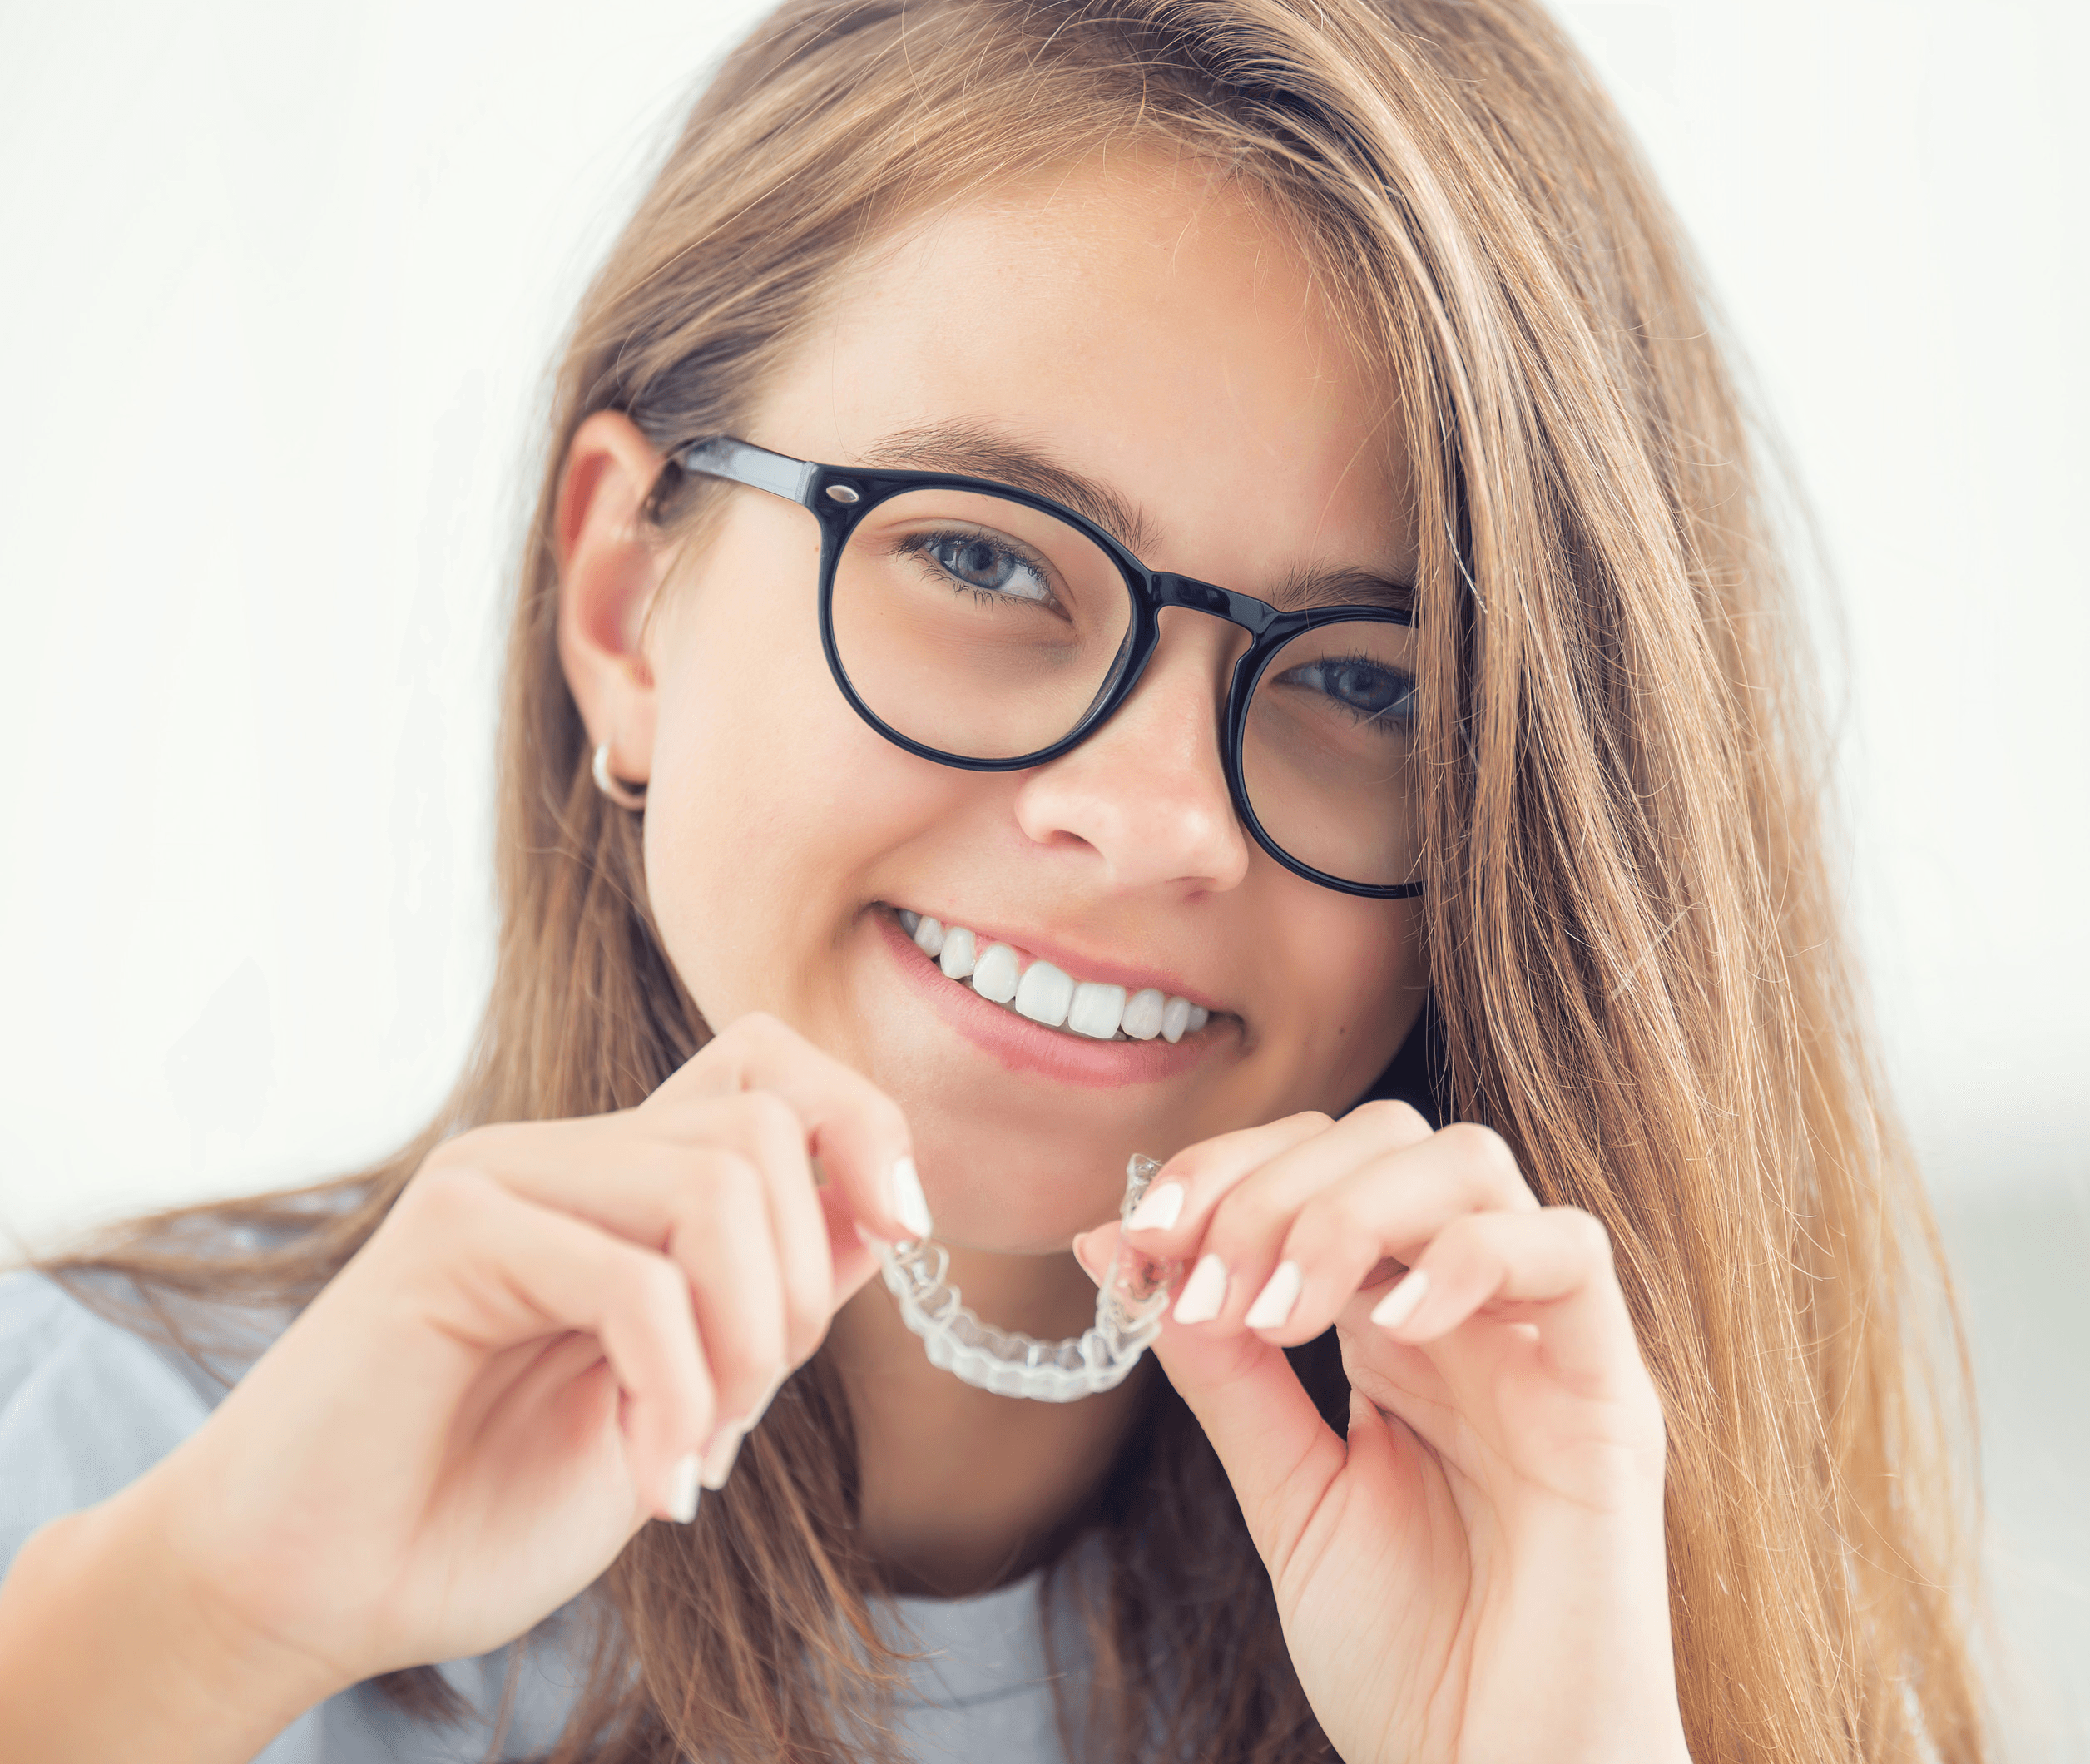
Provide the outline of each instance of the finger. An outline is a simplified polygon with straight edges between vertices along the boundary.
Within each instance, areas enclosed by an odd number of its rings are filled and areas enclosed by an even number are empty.
[[[1256,1547],[1273,1575],[1280,1571],[1317,1504],[1345,1461],[1344,1443],[1326,1425],[1281,1350],[1250,1333],[1216,1338],[1166,1321],[1151,1350],[1172,1384],[1198,1419],[1226,1469]],[[1075,1256],[1092,1280],[1101,1282],[1122,1231],[1114,1221],[1074,1239]]]
[[[830,1236],[797,1117],[780,1098],[758,1092],[687,1100],[673,1109],[482,1127],[446,1143],[430,1162],[478,1167],[526,1197],[563,1209],[652,1248],[701,1236],[707,1209],[706,1183],[721,1151],[762,1175],[769,1231],[785,1299],[786,1339],[780,1359],[794,1365],[811,1355],[835,1308]]]
[[[1454,1218],[1483,1212],[1534,1212],[1540,1207],[1504,1141],[1486,1128],[1463,1123],[1344,1170],[1320,1157],[1321,1142],[1300,1148],[1238,1185],[1214,1214],[1201,1249],[1221,1260],[1231,1273],[1230,1301],[1210,1326],[1255,1328],[1281,1345],[1295,1345],[1315,1338],[1333,1323],[1355,1293],[1409,1263]]]
[[[1318,1112],[1306,1112],[1261,1125],[1215,1137],[1180,1151],[1158,1170],[1126,1226],[1139,1234],[1142,1250],[1157,1256],[1178,1256],[1196,1245],[1213,1205],[1234,1185],[1274,1157],[1330,1129],[1330,1117]]]
[[[829,1296],[830,1311],[837,1311],[879,1270],[877,1258],[869,1242],[860,1236],[846,1199],[832,1187],[813,1189],[806,1189],[819,1215],[819,1229],[832,1255],[823,1276],[823,1289]],[[736,1425],[722,1425],[705,1450],[699,1475],[704,1488],[721,1487],[731,1471],[743,1439],[758,1425],[790,1375],[810,1356],[825,1328],[825,1318],[811,1345],[802,1353],[795,1352],[750,1403],[744,1396],[721,1397],[721,1411]]]
[[[430,1320],[437,1327],[488,1354],[557,1330],[579,1330],[595,1336],[629,1405],[625,1458],[635,1489],[651,1512],[667,1518],[688,1504],[685,1464],[711,1434],[716,1418],[716,1395],[699,1340],[688,1279],[677,1262],[562,1211],[534,1203],[478,1172],[460,1169],[418,1180],[401,1202],[418,1216],[427,1271],[420,1285]]]
[[[730,1416],[752,1405],[790,1363],[795,1335],[809,1355],[825,1326],[831,1291],[825,1228],[790,1113],[780,1102],[751,1097],[717,1100],[691,1140],[649,1137],[633,1115],[488,1127],[442,1147],[442,1167],[474,1168],[524,1198],[571,1214],[678,1261],[697,1295],[707,1343],[722,1353],[714,1371]],[[760,1147],[768,1171],[719,1139]],[[793,1280],[800,1288],[788,1316],[783,1295]],[[766,1113],[775,1118],[768,1134],[749,1118]],[[760,1355],[763,1363],[749,1369],[749,1355]]]
[[[857,1222],[844,1198],[831,1187],[817,1190],[817,1198],[825,1216],[832,1251],[830,1281],[835,1307],[838,1310],[872,1276],[879,1272],[879,1263],[869,1240],[858,1233]]]
[[[721,1426],[745,1423],[789,1368],[783,1286],[764,1180],[755,1167],[735,1152],[707,1147],[696,1153],[701,1192],[681,1212],[665,1251],[687,1276],[702,1346],[716,1394]]]
[[[847,1198],[854,1217],[874,1236],[890,1241],[929,1236],[933,1225],[914,1162],[910,1133],[899,1106],[878,1087],[768,1013],[755,1013],[734,1021],[640,1105],[640,1111],[671,1108],[690,1098],[758,1090],[773,1093],[789,1105],[801,1123],[807,1152]]]
[[[1394,1340],[1414,1346],[1442,1340],[1487,1306],[1515,1306],[1514,1321],[1535,1325],[1540,1354],[1556,1375],[1589,1394],[1609,1394],[1639,1365],[1637,1345],[1615,1269],[1608,1232],[1595,1216],[1575,1207],[1555,1207],[1528,1214],[1476,1213],[1453,1220],[1420,1254],[1409,1274],[1375,1306],[1372,1321]]]
[[[1429,1145],[1434,1137],[1419,1115],[1404,1102],[1374,1102],[1359,1109],[1322,1134],[1293,1147],[1237,1181],[1214,1205],[1199,1242],[1187,1250],[1196,1260],[1173,1313],[1178,1321],[1225,1332],[1242,1327],[1251,1313],[1258,1327],[1278,1327],[1290,1321],[1303,1287],[1305,1268],[1284,1263],[1283,1243],[1296,1215],[1313,1197],[1365,1165]],[[1522,1187],[1512,1161],[1505,1159],[1508,1177],[1496,1183],[1502,1204],[1510,1204]],[[1454,1155],[1463,1138],[1455,1134],[1441,1155]],[[1467,1132],[1493,1140],[1483,1128]],[[1366,1268],[1379,1257],[1365,1257]]]
[[[771,1093],[756,1091],[701,1100],[673,1116],[677,1129],[709,1143],[733,1147],[760,1177],[782,1294],[785,1335],[780,1365],[770,1370],[771,1377],[811,1356],[839,1301],[834,1291],[834,1246],[800,1119],[784,1100]]]

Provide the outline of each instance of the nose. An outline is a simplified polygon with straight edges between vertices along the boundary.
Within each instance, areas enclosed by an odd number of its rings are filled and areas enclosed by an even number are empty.
[[[1161,636],[1137,686],[1106,724],[1071,751],[1026,775],[1017,797],[1016,816],[1025,835],[1042,845],[1086,846],[1102,862],[1108,885],[1118,891],[1171,884],[1187,890],[1231,889],[1244,879],[1249,861],[1248,842],[1233,805],[1220,756],[1219,716],[1231,663],[1246,638],[1223,621],[1172,609],[1163,612]]]

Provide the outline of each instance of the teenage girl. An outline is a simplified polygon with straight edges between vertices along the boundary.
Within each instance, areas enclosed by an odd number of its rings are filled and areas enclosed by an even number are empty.
[[[791,0],[711,83],[581,307],[562,364],[508,651],[499,760],[499,964],[475,1055],[438,1117],[385,1164],[310,1189],[162,1216],[1,1286],[0,1751],[19,1759],[973,1759],[1632,1761],[1975,1759],[1984,1744],[1963,1632],[1964,1529],[1917,1293],[1937,1272],[1929,1216],[1887,1115],[1825,875],[1813,701],[1739,405],[1686,249],[1582,60],[1524,0]],[[1186,1270],[1154,1349],[1115,1389],[1064,1403],[988,1395],[931,1364],[879,1275],[880,1246],[934,1239],[980,1317],[1049,1340],[1081,1334],[1120,1239]],[[1129,1157],[1165,1160],[1131,1222],[1117,1218]]]

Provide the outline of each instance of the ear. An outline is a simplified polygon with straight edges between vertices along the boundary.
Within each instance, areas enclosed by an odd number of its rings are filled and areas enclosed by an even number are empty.
[[[553,534],[559,580],[557,637],[561,664],[593,746],[609,743],[612,775],[634,785],[649,779],[657,710],[654,674],[639,640],[645,617],[665,568],[666,555],[640,511],[663,465],[660,456],[635,424],[622,414],[602,410],[582,421],[568,449],[556,500]]]

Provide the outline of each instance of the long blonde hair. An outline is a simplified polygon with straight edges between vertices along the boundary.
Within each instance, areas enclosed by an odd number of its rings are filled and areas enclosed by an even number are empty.
[[[1693,1757],[1894,1761],[1985,1755],[1966,1637],[1972,1497],[1963,1355],[1930,1213],[1883,1098],[1825,870],[1816,696],[1744,416],[1688,254],[1612,108],[1558,28],[1527,0],[790,0],[734,54],[702,96],[582,304],[561,366],[509,644],[500,747],[498,968],[473,1058],[436,1120],[384,1165],[326,1186],[344,1204],[317,1214],[295,1193],[209,1210],[210,1219],[290,1231],[274,1248],[201,1256],[181,1213],[146,1221],[55,1270],[120,1269],[148,1291],[297,1300],[317,1289],[364,1240],[430,1147],[464,1125],[587,1114],[634,1105],[701,1046],[707,1032],[654,932],[636,822],[599,796],[555,644],[554,495],[568,441],[590,413],[622,410],[660,447],[735,427],[854,254],[902,215],[1102,146],[1148,138],[1230,169],[1288,205],[1351,337],[1399,391],[1387,419],[1415,474],[1433,803],[1425,899],[1440,1107],[1504,1133],[1541,1196],[1602,1218],[1668,1422],[1667,1538],[1679,1685]],[[854,1553],[854,1456],[843,1395],[817,1356],[752,1439],[735,1479],[691,1527],[646,1526],[600,1583],[595,1671],[557,1757],[808,1759],[882,1745],[875,1710],[893,1666],[865,1617],[877,1570]],[[1098,1503],[1063,1528],[1107,1533],[1112,1565],[1100,1588],[1052,1585],[1087,1621],[1093,1687],[1065,1737],[1097,1757],[1291,1760],[1325,1746],[1291,1672],[1267,1586],[1211,1452],[1166,1390]],[[651,507],[667,540],[693,533],[708,492],[669,469]],[[433,1674],[405,1674],[393,1693],[438,1712]],[[1301,1351],[1301,1369],[1329,1390],[1328,1354]]]

